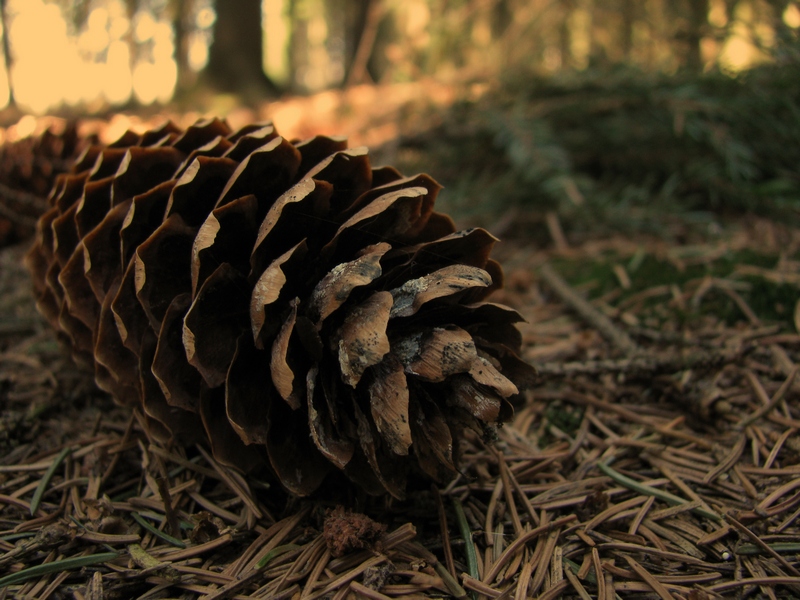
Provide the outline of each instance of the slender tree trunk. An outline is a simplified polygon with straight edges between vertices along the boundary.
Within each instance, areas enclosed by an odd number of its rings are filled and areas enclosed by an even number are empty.
[[[372,54],[377,35],[379,25],[384,13],[384,8],[382,0],[369,0],[367,3],[367,9],[365,23],[361,33],[353,60],[346,79],[346,87],[366,82],[369,78],[369,73],[367,67]]]
[[[570,29],[570,16],[575,8],[574,4],[574,0],[567,0],[562,3],[563,13],[561,16],[559,27],[559,48],[561,64],[561,68],[568,68],[573,64],[572,55],[572,37]]]
[[[492,39],[496,40],[503,36],[503,35],[513,20],[514,16],[507,0],[496,0],[491,9],[491,19]]]
[[[175,45],[175,59],[177,70],[177,81],[176,85],[175,96],[179,97],[183,95],[193,86],[195,79],[189,65],[189,31],[187,28],[187,16],[192,7],[192,0],[172,0],[170,8],[171,8]]]
[[[3,34],[2,35],[2,43],[5,67],[6,71],[9,90],[9,97],[8,106],[12,107],[16,106],[13,90],[12,74],[13,58],[11,55],[9,39],[9,32],[6,7],[6,0],[0,0],[0,22],[2,25]]]
[[[345,48],[344,58],[345,62],[345,72],[342,85],[345,85],[350,76],[354,61],[366,24],[370,4],[369,0],[344,0],[345,22],[345,34],[344,36]]]
[[[622,53],[625,60],[630,62],[633,46],[633,30],[635,19],[636,0],[622,0],[622,28],[621,37]]]
[[[285,8],[288,25],[288,36],[286,42],[286,63],[287,73],[285,81],[282,86],[282,90],[289,93],[294,92],[298,86],[297,77],[298,57],[295,48],[297,37],[296,24],[297,26],[297,11],[296,0],[286,0],[286,4]]]
[[[767,3],[771,6],[773,14],[772,16],[773,28],[776,34],[779,43],[784,44],[791,41],[795,36],[793,31],[783,20],[783,14],[791,2],[791,0],[767,0]]]
[[[121,40],[125,43],[128,49],[128,67],[130,75],[132,75],[139,58],[140,47],[136,42],[134,38],[134,32],[132,27],[128,27]],[[133,22],[139,7],[139,0],[125,0],[124,2],[129,23]],[[124,104],[131,105],[139,105],[133,86],[133,81],[131,78],[131,92],[127,100]]]
[[[688,49],[686,63],[688,69],[697,72],[702,71],[703,67],[703,62],[701,48],[701,42],[706,30],[708,22],[709,0],[690,0],[690,19],[689,28],[687,35]]]
[[[263,98],[277,94],[277,87],[266,77],[263,68],[261,0],[217,0],[216,5],[217,18],[214,27],[214,39],[209,51],[209,60],[204,73],[208,82],[219,91],[239,94],[247,101],[257,101]]]

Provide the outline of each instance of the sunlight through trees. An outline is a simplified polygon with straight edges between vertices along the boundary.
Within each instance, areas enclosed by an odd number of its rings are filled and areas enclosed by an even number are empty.
[[[80,106],[82,111],[94,112],[134,102],[143,105],[169,102],[175,95],[207,84],[219,91],[265,96],[283,93],[308,93],[361,83],[410,81],[429,76],[445,81],[491,77],[506,67],[523,64],[543,73],[568,69],[605,68],[624,63],[649,71],[706,70],[717,68],[734,73],[768,60],[778,40],[796,38],[800,23],[800,3],[790,0],[559,0],[245,0],[217,7],[213,0],[1,0],[5,58],[0,74],[0,106],[15,102],[22,110],[39,113]]]

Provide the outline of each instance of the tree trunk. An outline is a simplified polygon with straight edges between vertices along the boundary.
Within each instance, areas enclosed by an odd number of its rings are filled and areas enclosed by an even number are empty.
[[[575,7],[574,0],[566,0],[562,5],[563,14],[561,16],[559,27],[559,48],[561,68],[570,68],[574,63],[572,53],[572,33],[570,29],[570,17]]]
[[[263,68],[261,0],[218,0],[215,5],[217,15],[214,27],[214,39],[209,51],[209,59],[204,74],[207,81],[211,86],[222,92],[235,93],[247,102],[256,102],[266,97],[277,95],[277,87],[266,77]]]
[[[345,0],[345,72],[342,85],[346,85],[351,78],[351,74],[355,61],[356,56],[367,24],[368,16],[371,4],[370,0]]]
[[[502,37],[513,20],[514,16],[513,12],[510,7],[507,0],[497,0],[493,5],[491,9],[491,20],[492,38],[496,40]]]
[[[690,71],[699,72],[703,70],[703,64],[701,48],[701,42],[707,28],[709,7],[709,0],[690,0],[689,27],[687,34],[687,39],[688,47],[686,61],[686,66]]]
[[[177,70],[177,79],[175,93],[175,97],[182,97],[191,89],[197,79],[189,66],[189,33],[187,16],[192,6],[192,0],[172,0],[170,7],[175,41],[175,49],[174,53]]]
[[[365,2],[367,9],[366,20],[362,29],[354,57],[349,69],[345,83],[347,87],[367,82],[370,77],[367,67],[374,48],[381,19],[384,13],[384,8],[381,0],[372,0]]]
[[[636,18],[635,11],[637,3],[633,0],[623,0],[621,9],[622,11],[622,22],[621,43],[624,60],[630,61],[633,47],[633,30]]]
[[[771,7],[773,12],[773,17],[772,21],[774,30],[779,44],[779,47],[792,42],[796,35],[792,28],[785,23],[782,18],[785,11],[791,2],[791,0],[766,0]]]
[[[2,25],[2,46],[9,90],[9,95],[8,106],[12,107],[16,106],[13,90],[12,74],[11,73],[13,61],[10,51],[8,22],[6,16],[6,0],[0,0],[0,22]]]

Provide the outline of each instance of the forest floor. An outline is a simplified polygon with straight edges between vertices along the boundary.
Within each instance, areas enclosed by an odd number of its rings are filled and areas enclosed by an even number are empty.
[[[495,255],[506,267],[506,287],[496,298],[521,311],[524,357],[539,369],[540,382],[492,444],[471,436],[463,447],[461,475],[442,488],[421,484],[403,501],[352,496],[346,512],[329,499],[292,499],[257,477],[247,478],[215,462],[203,448],[164,447],[149,441],[138,420],[95,389],[89,376],[77,371],[34,309],[28,277],[20,263],[24,247],[4,248],[0,258],[0,598],[372,598],[672,598],[800,598],[800,343],[800,231],[766,220],[744,219],[679,242],[615,236],[571,242],[551,215],[546,239],[534,240],[518,222],[511,240],[498,244]]]

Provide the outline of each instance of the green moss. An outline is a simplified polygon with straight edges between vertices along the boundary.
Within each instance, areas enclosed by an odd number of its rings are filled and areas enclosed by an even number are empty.
[[[556,427],[561,431],[569,435],[574,434],[578,429],[583,419],[585,408],[571,403],[563,403],[559,401],[555,401],[549,403],[545,411],[545,422]],[[549,443],[550,439],[543,440],[545,446]]]
[[[721,217],[754,213],[797,225],[800,214],[800,179],[797,174],[800,149],[800,47],[784,48],[778,60],[734,77],[721,73],[646,74],[631,68],[544,77],[521,67],[507,69],[481,99],[466,98],[431,119],[434,126],[402,139],[395,163],[404,171],[430,171],[449,189],[442,197],[444,207],[459,215],[483,215],[487,222],[513,207],[533,215],[556,209],[568,233],[587,230],[644,231],[669,235],[668,221],[704,219],[709,222]]]
[[[710,277],[727,280],[735,284],[735,291],[763,323],[779,323],[793,329],[793,311],[800,294],[798,286],[787,284],[776,284],[757,276],[736,276],[737,265],[746,265],[770,269],[777,263],[777,256],[746,249],[699,261],[702,249],[694,256],[683,255],[683,264],[678,260],[672,261],[649,254],[638,253],[631,258],[609,253],[596,256],[594,260],[558,258],[553,260],[553,266],[572,286],[584,293],[589,300],[597,299],[615,291],[619,293],[609,302],[614,306],[624,306],[627,300],[643,292],[662,286],[674,285],[685,292],[688,284],[697,290],[704,278]],[[719,287],[713,287],[704,293],[696,307],[689,300],[683,308],[672,302],[671,295],[664,293],[641,299],[636,305],[635,316],[648,321],[649,326],[660,325],[671,319],[681,326],[689,326],[700,317],[711,315],[730,325],[748,319],[733,298]],[[624,266],[631,282],[630,289],[623,290],[614,269],[615,265]]]
[[[793,329],[793,313],[795,305],[800,298],[800,290],[796,285],[782,284],[774,284],[760,278],[749,277],[745,279],[753,285],[746,299],[751,309],[763,320],[770,322],[781,322]]]

